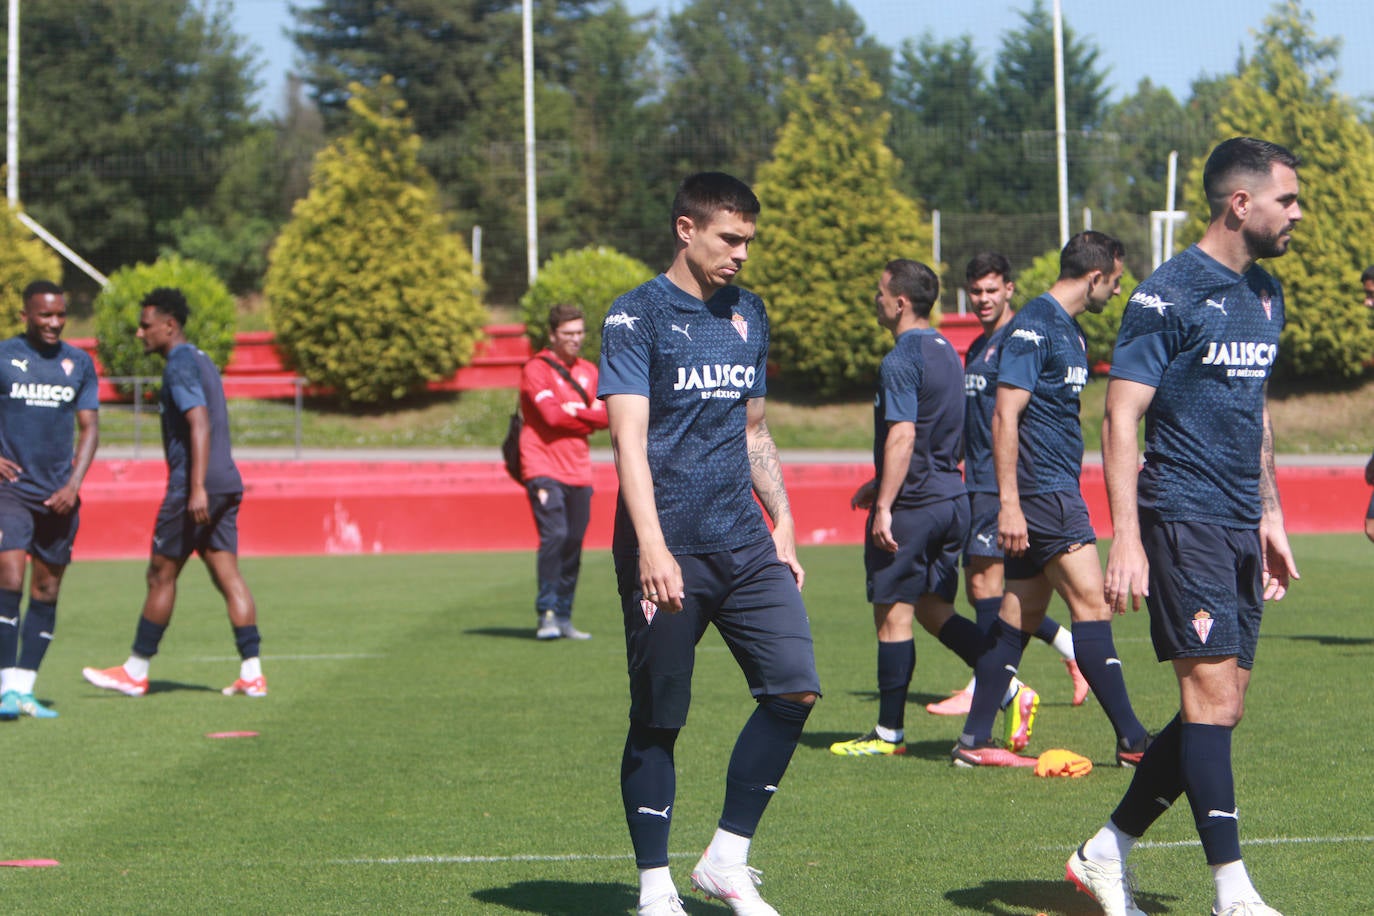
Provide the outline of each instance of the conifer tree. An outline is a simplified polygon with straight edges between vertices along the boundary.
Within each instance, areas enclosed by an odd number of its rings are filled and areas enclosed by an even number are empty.
[[[885,263],[899,256],[929,263],[933,234],[920,205],[897,190],[901,164],[884,143],[890,117],[877,106],[882,91],[854,55],[850,39],[837,35],[821,39],[807,79],[789,86],[789,116],[779,133],[773,159],[761,166],[755,188],[762,204],[759,228],[742,281],[765,298],[772,323],[772,357],[788,384],[824,395],[848,394],[871,382],[890,341],[875,322],[873,297]]]
[[[348,106],[353,115],[352,130],[316,156],[309,194],[299,202],[272,251],[265,288],[272,327],[289,362],[314,384],[331,387],[344,403],[371,403],[401,398],[426,381],[445,379],[469,359],[487,313],[480,299],[482,286],[462,239],[450,230],[438,206],[434,182],[416,160],[420,144],[388,77],[373,91],[354,83]]]
[[[1359,275],[1374,259],[1374,136],[1360,121],[1357,106],[1334,90],[1334,64],[1340,40],[1318,38],[1309,15],[1296,0],[1286,0],[1267,18],[1257,40],[1257,51],[1230,84],[1216,121],[1215,142],[1243,134],[1285,145],[1300,157],[1300,203],[1303,214],[1286,255],[1260,264],[1283,284],[1287,313],[1280,351],[1279,371],[1289,375],[1314,378],[1351,378],[1360,375],[1374,350],[1374,333],[1359,291]],[[1191,236],[1199,237],[1206,223],[1207,207],[1201,188],[1205,153],[1192,163],[1187,184]]]

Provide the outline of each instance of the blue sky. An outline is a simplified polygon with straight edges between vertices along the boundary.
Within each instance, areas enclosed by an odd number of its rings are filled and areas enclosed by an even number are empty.
[[[1115,98],[1128,94],[1144,76],[1185,98],[1194,77],[1230,71],[1241,50],[1253,50],[1253,34],[1274,4],[1247,0],[1150,0],[1128,3],[1111,0],[1061,0],[1066,23],[1081,37],[1090,38],[1098,50]],[[871,34],[892,48],[929,30],[938,40],[970,34],[985,66],[990,67],[1004,34],[1020,26],[1018,11],[1029,9],[1032,0],[851,0]],[[1343,38],[1338,87],[1348,95],[1374,102],[1374,22],[1369,0],[1305,0],[1304,7],[1314,15],[1317,34]],[[262,91],[257,102],[266,111],[279,110],[294,47],[281,32],[291,24],[286,0],[233,0],[235,29],[260,50]],[[671,11],[682,7],[682,1],[627,0],[633,12]]]

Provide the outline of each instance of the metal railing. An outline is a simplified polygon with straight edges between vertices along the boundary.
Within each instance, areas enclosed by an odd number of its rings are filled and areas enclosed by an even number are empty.
[[[229,400],[230,433],[235,447],[261,447],[290,449],[294,458],[302,458],[302,425],[304,392],[307,382],[302,378],[235,376],[235,386],[258,387],[264,392],[261,398],[241,397]],[[109,377],[104,379],[124,395],[120,400],[104,400],[101,405],[100,434],[102,451],[108,447],[130,449],[134,459],[161,456],[160,408],[156,393],[161,383],[160,377]],[[290,400],[279,395],[286,385],[292,389]]]

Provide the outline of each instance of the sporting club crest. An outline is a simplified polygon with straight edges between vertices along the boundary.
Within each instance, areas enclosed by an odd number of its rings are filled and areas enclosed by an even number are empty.
[[[732,313],[731,324],[744,342],[748,342],[748,324],[746,319],[737,312]]]
[[[1267,320],[1272,320],[1272,299],[1268,292],[1266,292],[1261,295],[1261,303]]]
[[[74,369],[74,363],[70,358],[61,359],[60,365],[66,375],[70,376]]]
[[[1201,642],[1205,644],[1209,637],[1214,620],[1206,610],[1200,610],[1193,615],[1191,623]]]

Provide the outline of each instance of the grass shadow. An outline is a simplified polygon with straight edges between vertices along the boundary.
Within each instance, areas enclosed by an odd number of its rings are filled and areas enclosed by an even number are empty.
[[[1271,639],[1282,639],[1296,641],[1314,642],[1322,646],[1342,647],[1374,645],[1374,637],[1353,637],[1332,635],[1304,634],[1267,637]]]
[[[1015,881],[989,881],[973,887],[950,890],[945,895],[947,900],[965,910],[997,916],[1025,916],[1029,913],[1043,913],[1049,916],[1086,916],[1100,913],[1101,909],[1092,900],[1066,881],[1032,880]],[[1136,903],[1150,913],[1168,914],[1173,911],[1166,902],[1178,899],[1174,896],[1136,892]]]
[[[617,913],[632,912],[638,904],[638,892],[629,885],[546,880],[542,881],[520,881],[501,887],[494,887],[473,892],[471,896],[482,903],[498,906],[516,912],[541,914],[545,916],[583,916],[595,913]],[[687,913],[704,915],[722,912],[718,906],[712,906],[684,897],[684,908]]]
[[[535,629],[532,625],[528,627],[483,627],[466,629],[462,631],[464,635],[486,636],[493,637],[537,641],[534,633]],[[548,642],[556,642],[561,640],[544,640]]]

